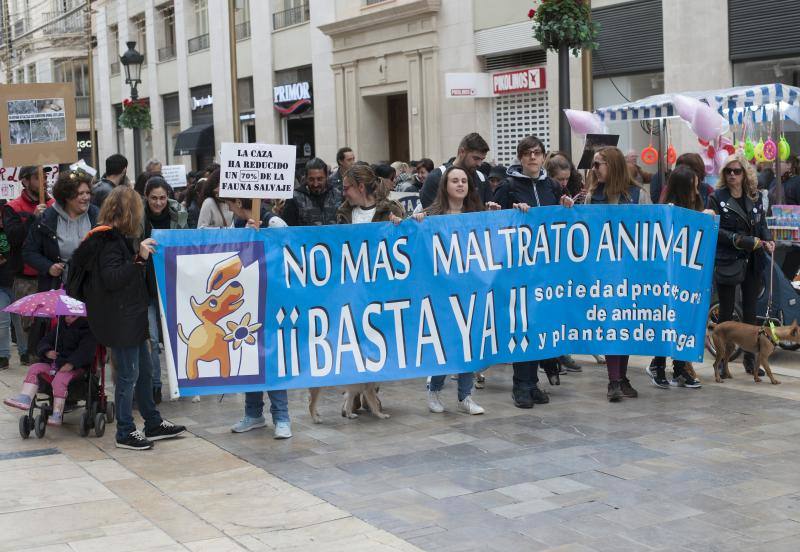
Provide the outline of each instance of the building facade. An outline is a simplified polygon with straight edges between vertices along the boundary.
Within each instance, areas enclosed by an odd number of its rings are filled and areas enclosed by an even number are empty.
[[[232,14],[226,0],[95,0],[92,5],[95,105],[100,159],[118,150],[133,159],[133,133],[116,125],[123,100],[131,95],[118,60],[130,40],[145,57],[139,96],[150,101],[153,130],[141,133],[141,166],[149,157],[198,169],[216,158],[221,142],[232,141],[237,127],[243,141],[296,144],[299,164],[316,155],[332,163],[337,149],[347,144],[355,149],[358,158],[372,162],[431,158],[438,163],[454,155],[461,136],[476,130],[491,144],[490,160],[509,164],[514,160],[516,143],[527,134],[538,134],[551,149],[558,143],[558,65],[555,53],[543,51],[532,37],[528,0],[489,2],[482,0],[237,0]],[[756,22],[743,0],[593,0],[593,17],[601,23],[600,46],[593,59],[594,106],[601,107],[664,92],[710,89],[764,82],[800,83],[800,41],[785,23],[800,14],[800,3],[793,0],[774,0],[761,8]],[[609,132],[620,134],[621,149],[639,151],[652,139],[647,128],[629,123],[610,125]],[[229,16],[235,19],[238,113],[233,113],[230,67]],[[671,122],[670,133],[677,151],[695,151],[697,142],[683,125]],[[581,59],[571,58],[571,107],[582,110]],[[55,79],[56,66],[43,57],[26,57],[35,77]],[[769,25],[781,39],[759,40],[758,25]],[[11,74],[28,79],[29,69],[16,64]],[[581,136],[573,136],[573,154],[579,153]],[[8,0],[13,7],[25,0]],[[14,39],[14,50],[23,49]]]
[[[90,39],[88,14],[83,0],[6,0],[0,6],[2,37],[0,44],[0,56],[2,60],[1,81],[5,83],[71,82],[75,85],[77,127],[78,157],[91,162],[93,141],[90,135],[90,82],[88,60]]]

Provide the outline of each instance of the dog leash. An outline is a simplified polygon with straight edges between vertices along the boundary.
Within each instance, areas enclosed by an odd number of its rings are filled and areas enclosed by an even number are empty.
[[[765,321],[770,320],[771,302],[772,304],[773,294],[774,268],[774,262],[775,264],[774,253],[770,255],[770,275],[769,292],[767,306],[765,316]]]
[[[766,312],[763,326],[762,327],[762,332],[776,345],[780,342],[775,332],[775,326],[770,316],[771,306],[773,295],[774,269],[774,251],[770,256],[770,277],[769,292]],[[766,328],[769,324],[769,335],[767,335]],[[759,347],[760,349],[760,342]]]

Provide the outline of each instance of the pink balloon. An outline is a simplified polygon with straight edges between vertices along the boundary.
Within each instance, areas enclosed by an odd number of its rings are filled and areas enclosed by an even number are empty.
[[[725,119],[713,108],[703,103],[699,102],[701,104],[695,112],[691,127],[694,133],[700,138],[707,140],[714,140],[724,133],[727,125]]]
[[[694,118],[699,105],[704,105],[700,101],[694,98],[682,95],[675,95],[672,101],[673,105],[681,119],[685,120],[691,124]]]
[[[719,173],[730,155],[727,150],[723,149],[717,150],[714,160],[714,172]]]
[[[713,159],[710,159],[704,156],[703,158],[704,162],[705,172],[708,176],[715,173],[715,164]]]
[[[603,125],[599,116],[590,112],[577,110],[565,109],[564,111],[572,130],[578,134],[598,134],[603,133]]]

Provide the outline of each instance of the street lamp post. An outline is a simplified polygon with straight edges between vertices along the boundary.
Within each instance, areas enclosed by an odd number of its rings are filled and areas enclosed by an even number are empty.
[[[137,87],[141,80],[141,68],[144,61],[144,56],[135,50],[136,41],[130,41],[126,42],[128,49],[120,58],[120,61],[124,68],[126,77],[125,83],[129,85],[131,90],[130,94],[132,102],[138,100],[138,92]],[[140,141],[140,128],[133,128],[134,152],[134,167],[135,173],[134,178],[139,175],[140,169],[141,148]]]

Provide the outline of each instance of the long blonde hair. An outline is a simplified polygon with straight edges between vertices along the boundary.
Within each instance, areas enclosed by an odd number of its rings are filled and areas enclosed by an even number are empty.
[[[727,167],[737,161],[743,168],[743,177],[742,190],[752,199],[758,198],[758,179],[754,168],[746,159],[742,151],[736,151],[733,155],[729,156],[721,168],[719,174],[719,179],[716,186],[716,189],[727,188],[727,184],[724,172]]]
[[[143,202],[141,196],[130,186],[122,185],[115,187],[103,202],[98,218],[98,224],[116,228],[119,232],[128,237],[135,237],[141,233],[143,216]]]
[[[618,148],[609,146],[601,148],[596,152],[607,164],[608,169],[606,181],[604,183],[604,190],[608,203],[613,204],[619,203],[619,198],[624,196],[625,198],[630,199],[630,186],[639,186],[630,176],[624,154]],[[596,178],[592,178],[587,180],[587,186],[586,201],[588,202],[601,183]],[[591,175],[594,177],[594,170]]]

